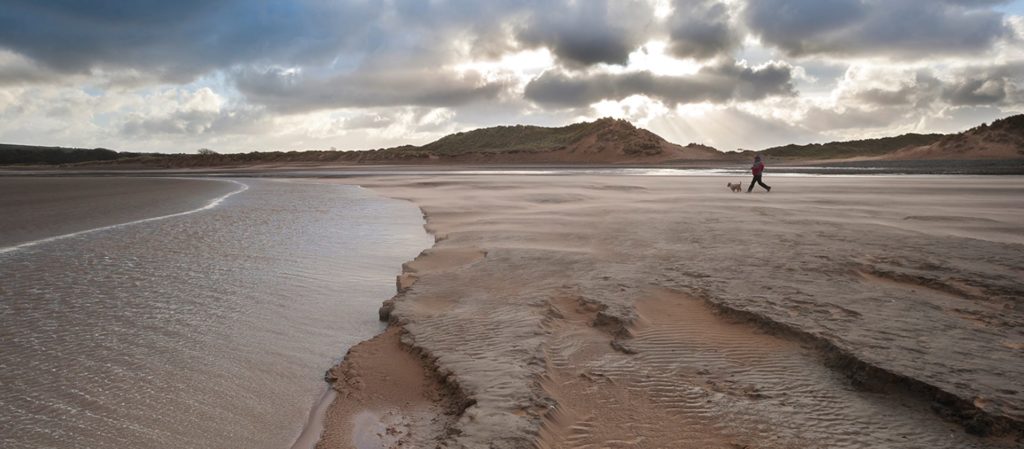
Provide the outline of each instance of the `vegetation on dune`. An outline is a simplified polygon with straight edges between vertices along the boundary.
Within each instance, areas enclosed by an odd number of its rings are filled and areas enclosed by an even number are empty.
[[[1017,115],[994,121],[990,124],[983,124],[962,133],[944,136],[929,147],[909,148],[896,153],[896,157],[919,158],[923,157],[944,158],[1018,158],[1024,156],[1024,115]]]
[[[521,125],[511,126],[500,126],[480,129],[452,134],[418,148],[421,151],[441,156],[471,153],[504,153],[527,152],[543,152],[561,149],[579,141],[589,135],[604,131],[611,126],[624,123],[634,130],[632,125],[625,121],[606,118],[591,122],[585,122],[554,128]]]
[[[51,165],[68,164],[95,161],[109,161],[121,158],[138,156],[138,153],[123,153],[103,148],[88,149],[80,148],[50,147],[6,144],[0,144],[0,165],[22,164],[43,165]]]
[[[766,149],[761,152],[773,157],[809,159],[838,159],[869,156],[881,156],[906,147],[929,145],[936,142],[945,136],[941,134],[906,134],[898,136],[874,139],[857,140],[819,144],[797,145],[793,144]]]
[[[303,164],[414,163],[422,161],[493,163],[544,161],[553,157],[542,153],[561,152],[552,156],[565,163],[614,163],[620,161],[649,161],[660,156],[664,160],[684,153],[673,153],[673,147],[687,154],[683,159],[734,161],[748,158],[749,152],[722,153],[710,147],[694,144],[683,147],[674,146],[650,131],[636,127],[624,120],[602,119],[553,128],[520,125],[485,128],[452,134],[422,146],[411,145],[363,151],[279,151],[221,154],[206,148],[199,149],[197,154],[163,154],[118,152],[101,148],[94,149],[0,145],[0,165],[26,165],[95,164],[168,168],[185,168],[271,164]],[[906,134],[894,137],[803,145],[789,145],[770,148],[762,151],[769,156],[794,160],[830,160],[880,157],[911,152],[911,158],[948,158],[951,153],[968,159],[980,149],[990,147],[1018,149],[1016,154],[1024,157],[1024,115],[1015,115],[956,134]]]
[[[606,118],[591,122],[585,122],[554,128],[521,125],[486,128],[452,134],[422,146],[407,145],[398,147],[361,151],[280,151],[221,154],[205,148],[198,150],[198,154],[155,154],[119,153],[108,150],[92,157],[76,153],[77,158],[60,158],[46,157],[45,147],[26,147],[28,152],[8,153],[8,157],[0,160],[0,164],[58,164],[82,162],[97,162],[119,165],[136,165],[170,167],[193,167],[283,163],[387,163],[408,161],[441,160],[460,156],[487,157],[496,155],[533,154],[560,150],[578,145],[590,151],[621,150],[623,155],[648,156],[659,154],[665,141],[655,134],[635,127],[627,121]]]
[[[989,125],[987,126],[988,129],[1020,135],[1024,135],[1024,114],[1019,114],[994,121]],[[974,129],[987,127],[983,124],[979,127]]]
[[[972,137],[977,137],[996,144],[1014,145],[1024,151],[1024,113],[994,121],[990,125],[983,124],[977,127],[971,129],[961,134],[947,136],[943,139],[943,143],[950,141],[959,136]]]

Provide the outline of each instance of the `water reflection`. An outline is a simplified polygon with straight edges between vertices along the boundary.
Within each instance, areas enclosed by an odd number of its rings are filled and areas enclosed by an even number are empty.
[[[248,179],[249,189],[204,212],[93,232],[0,255],[0,386],[0,446],[7,448],[68,447],[97,448],[129,447],[136,448],[285,448],[294,440],[323,388],[322,373],[353,344],[381,330],[375,314],[380,302],[394,293],[394,277],[401,265],[433,242],[423,231],[420,211],[409,203],[379,198],[357,187],[291,183]]]

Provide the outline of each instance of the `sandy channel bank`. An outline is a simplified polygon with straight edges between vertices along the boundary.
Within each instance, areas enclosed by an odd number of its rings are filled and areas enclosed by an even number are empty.
[[[355,183],[420,205],[437,243],[403,268],[398,294],[381,309],[390,330],[351,349],[343,362],[328,373],[338,394],[328,412],[319,448],[427,447],[558,448],[580,447],[717,448],[1022,447],[1024,409],[1024,183],[1020,177],[768,177],[772,193],[730,193],[724,177],[488,176],[397,176],[318,181]]]

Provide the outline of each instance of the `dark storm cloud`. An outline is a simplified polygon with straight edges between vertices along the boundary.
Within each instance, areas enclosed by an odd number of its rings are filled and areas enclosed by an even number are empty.
[[[249,70],[238,73],[235,79],[237,88],[250,101],[280,112],[292,113],[323,109],[411,105],[437,107],[452,107],[481,100],[492,99],[499,95],[507,86],[499,82],[487,82],[474,72],[463,75],[436,70],[430,69],[362,72],[344,74],[321,78],[311,77],[278,69],[262,71]]]
[[[758,0],[747,2],[744,15],[747,25],[766,44],[776,46],[794,56],[823,54],[832,55],[897,56],[911,58],[924,58],[940,54],[966,54],[988,50],[1001,39],[1011,35],[1011,30],[1004,22],[1002,14],[988,8],[1001,2],[978,0],[942,0],[923,2],[916,0]]]
[[[677,56],[699,59],[707,59],[730,52],[739,46],[743,38],[742,33],[731,24],[729,11],[725,4],[715,1],[691,0],[676,0],[673,13],[669,20],[670,51]]]
[[[653,13],[648,3],[641,1],[592,0],[546,5],[542,4],[533,9],[526,22],[517,32],[516,39],[526,46],[543,46],[548,48],[563,62],[571,65],[586,66],[599,63],[624,64],[628,61],[628,55],[645,41],[645,32],[653,21]]]
[[[1020,91],[1024,83],[1024,60],[986,67],[970,68],[962,70],[955,80],[946,84],[942,93],[942,98],[953,105],[960,106],[1009,105],[1020,106],[1024,101],[1024,92]]]
[[[1007,83],[1004,78],[996,77],[987,79],[983,78],[977,78],[964,80],[954,86],[950,86],[944,93],[944,98],[954,105],[968,105],[972,106],[983,105],[988,105],[1002,103],[1007,97]]]
[[[331,57],[347,44],[363,43],[377,12],[373,2],[352,2],[335,4],[321,1],[302,1],[267,0],[256,3],[242,0],[206,1],[202,0],[109,2],[8,0],[0,10],[0,44],[58,71],[67,73],[86,72],[97,67],[130,68],[147,71],[168,80],[187,80],[205,71],[239,62],[267,60],[280,64],[306,62]]]
[[[804,48],[815,38],[849,28],[867,16],[867,7],[859,0],[763,0],[746,4],[745,17],[747,23],[766,43],[779,46],[792,53],[803,53],[808,51]]]
[[[646,72],[573,76],[558,72],[547,72],[527,85],[524,93],[528,99],[540,104],[564,107],[577,107],[584,106],[603,100],[620,100],[633,95],[644,95],[671,104],[704,102],[725,103],[734,100],[745,101],[762,99],[771,96],[794,94],[791,67],[783,64],[772,64],[756,69],[734,64],[720,64],[704,67],[695,74],[687,76],[661,76]]]
[[[57,73],[42,68],[30,62],[22,61],[9,64],[0,63],[0,87],[33,84],[43,84],[57,81],[60,77]]]

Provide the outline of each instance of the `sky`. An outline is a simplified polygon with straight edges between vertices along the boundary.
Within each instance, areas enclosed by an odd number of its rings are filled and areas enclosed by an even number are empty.
[[[273,150],[364,149],[426,143],[450,133],[488,126],[520,124],[558,126],[607,116],[626,119],[678,144],[701,143],[724,150],[761,149],[781,144],[869,138],[913,132],[954,132],[1024,111],[1024,0],[222,0],[4,0],[0,13],[0,142],[175,153],[207,148],[223,153]]]

